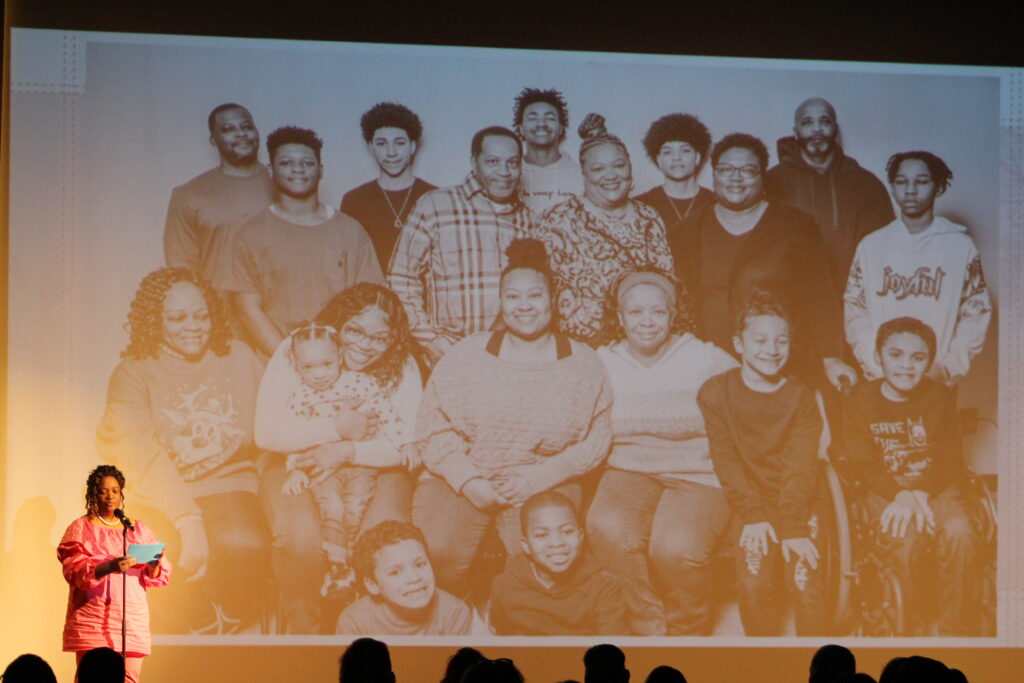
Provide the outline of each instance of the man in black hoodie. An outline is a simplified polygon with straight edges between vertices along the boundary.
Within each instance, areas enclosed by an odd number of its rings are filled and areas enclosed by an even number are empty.
[[[770,199],[796,207],[812,215],[820,228],[829,257],[833,282],[845,284],[856,245],[866,234],[886,225],[894,219],[894,212],[886,188],[878,178],[844,153],[840,143],[840,131],[834,107],[824,98],[813,97],[801,102],[794,115],[793,136],[781,137],[776,144],[780,163],[767,171],[765,178],[766,193]]]

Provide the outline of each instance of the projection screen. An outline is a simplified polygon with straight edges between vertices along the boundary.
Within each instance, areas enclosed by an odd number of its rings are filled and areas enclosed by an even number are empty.
[[[416,113],[424,126],[414,159],[415,175],[441,188],[460,185],[472,169],[471,136],[489,125],[513,127],[514,98],[525,87],[557,89],[569,107],[563,154],[579,161],[578,125],[589,112],[599,113],[630,154],[633,197],[662,183],[662,174],[641,143],[652,121],[675,111],[696,115],[716,141],[737,130],[759,137],[770,151],[769,167],[780,163],[775,140],[792,135],[794,109],[809,97],[822,97],[834,106],[842,150],[889,189],[885,163],[894,152],[927,149],[953,169],[952,183],[936,202],[936,213],[964,227],[977,249],[993,312],[981,350],[956,388],[965,462],[989,491],[993,517],[982,551],[995,559],[971,579],[986,582],[988,593],[976,616],[989,625],[970,636],[942,637],[926,629],[903,642],[924,647],[1018,646],[1022,643],[1020,518],[1022,471],[1018,458],[1021,367],[1014,332],[1019,328],[1020,106],[1021,73],[1013,69],[533,51],[98,33],[14,28],[11,33],[7,450],[3,571],[9,603],[39,614],[21,636],[52,639],[59,632],[66,590],[51,555],[66,524],[80,514],[85,474],[98,463],[96,436],[108,399],[108,383],[126,345],[129,307],[143,276],[165,265],[164,235],[172,189],[219,164],[206,118],[219,104],[234,102],[248,110],[259,132],[259,161],[267,164],[266,134],[288,125],[311,129],[323,140],[320,202],[337,209],[345,192],[377,177],[378,168],[360,133],[361,115],[378,102],[399,102]],[[264,574],[238,581],[263,591],[245,598],[265,604],[257,619],[237,627],[223,606],[241,599],[178,573],[169,587],[149,593],[155,646],[343,645],[354,635],[335,631],[334,617],[303,633],[287,627],[279,596],[286,570],[270,560],[267,546]],[[614,641],[627,646],[720,646],[813,645],[821,640],[797,637],[789,619],[780,638],[746,637],[739,619],[729,553],[716,546],[709,636],[619,634]],[[380,635],[395,646],[583,646],[595,642],[590,633],[539,636],[495,635],[489,625],[487,599],[472,602],[471,635]],[[182,438],[230,439],[216,425],[233,407],[181,404],[178,420]],[[181,540],[173,519],[135,499],[135,510],[167,544],[172,564],[180,558]],[[473,565],[483,586],[501,569],[504,553],[496,536],[483,540],[492,565]],[[847,625],[830,624],[828,635],[867,645],[891,645],[893,640],[854,631]],[[143,475],[120,462],[128,479],[125,498],[132,509],[132,480]],[[713,187],[712,164],[705,159],[698,182]],[[829,609],[834,611],[839,585],[827,587]],[[961,273],[949,273],[945,286],[961,287]],[[25,550],[42,568],[25,572]],[[33,586],[31,599],[11,585]],[[212,603],[214,621],[202,621]]]

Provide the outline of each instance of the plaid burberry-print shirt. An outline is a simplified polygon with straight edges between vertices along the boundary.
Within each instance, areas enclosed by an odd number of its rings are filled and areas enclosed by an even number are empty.
[[[401,300],[408,314],[413,335],[422,343],[427,344],[442,336],[452,343],[472,333],[490,329],[500,311],[499,288],[500,274],[506,262],[505,249],[515,237],[524,235],[529,228],[530,212],[518,199],[507,205],[496,204],[488,199],[474,174],[470,173],[461,185],[428,192],[419,199],[402,230],[389,266],[388,283]]]

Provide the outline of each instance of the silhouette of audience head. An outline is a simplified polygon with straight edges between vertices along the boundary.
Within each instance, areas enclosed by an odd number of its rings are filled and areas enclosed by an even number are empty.
[[[645,683],[686,683],[686,679],[682,672],[675,668],[667,665],[663,665],[657,667],[650,672],[646,679]]]
[[[949,681],[957,680],[946,665],[937,660],[921,656],[895,657],[887,663],[878,679],[878,683],[917,683],[925,681],[932,683],[945,683]],[[957,671],[960,676],[964,675]]]
[[[22,654],[10,662],[0,676],[0,681],[7,683],[57,683],[55,675],[49,664],[42,658],[34,654]]]
[[[583,657],[584,669],[584,683],[628,683],[630,676],[630,672],[625,666],[625,655],[621,649],[611,644],[598,644],[587,650]]]
[[[461,679],[461,683],[524,683],[524,678],[511,659],[503,658],[492,660],[485,658],[470,665]]]
[[[475,649],[470,647],[462,647],[449,658],[445,673],[440,683],[460,683],[464,674],[470,666],[487,658],[482,653]]]
[[[811,659],[808,683],[830,683],[842,675],[856,673],[856,662],[855,657],[849,649],[843,646],[835,644],[827,644],[818,649]]]
[[[340,658],[339,683],[395,683],[395,678],[392,668],[389,651],[385,643],[371,638],[359,638],[351,643]]]
[[[121,654],[110,648],[103,647],[90,650],[84,655],[78,665],[77,674],[77,683],[122,683],[125,679],[125,664]]]
[[[866,673],[845,673],[847,674],[842,674],[837,678],[833,679],[833,683],[876,683],[875,679]]]

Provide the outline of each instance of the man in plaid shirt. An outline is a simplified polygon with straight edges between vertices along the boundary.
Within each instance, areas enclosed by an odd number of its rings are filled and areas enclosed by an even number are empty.
[[[493,126],[478,131],[473,137],[471,145],[472,170],[461,185],[431,191],[420,197],[404,226],[391,258],[388,277],[389,285],[401,300],[409,316],[412,332],[436,360],[452,345],[469,334],[490,329],[500,310],[499,279],[506,260],[504,250],[516,236],[521,236],[529,228],[530,212],[517,196],[523,150],[521,140],[508,128]]]

